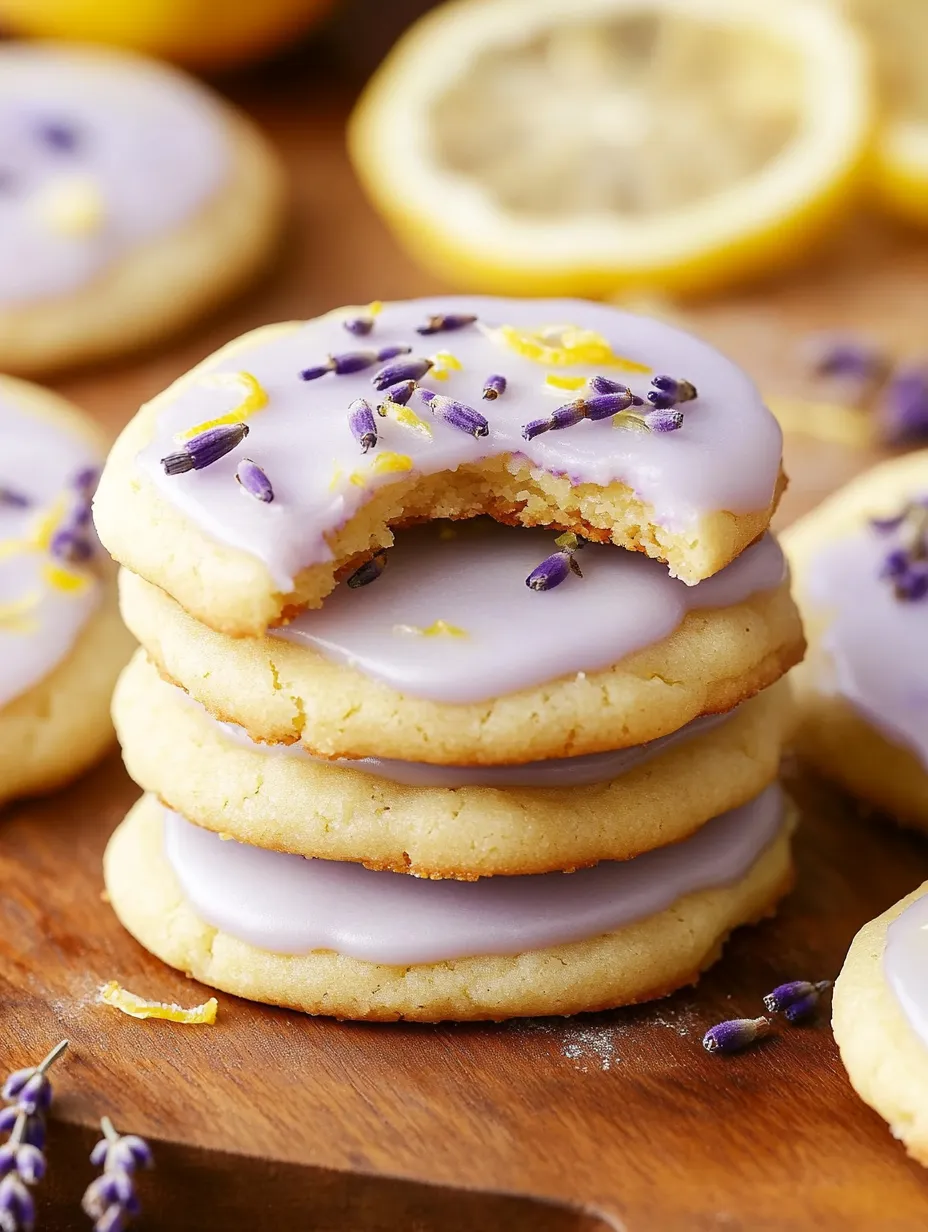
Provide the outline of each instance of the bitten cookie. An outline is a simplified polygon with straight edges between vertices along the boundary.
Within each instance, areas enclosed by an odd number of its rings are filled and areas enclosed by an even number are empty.
[[[127,53],[61,45],[7,43],[0,46],[0,368],[25,375],[132,350],[190,322],[245,282],[265,259],[280,225],[283,199],[281,175],[274,157],[250,121],[178,70]]]
[[[731,929],[769,914],[791,882],[789,828],[779,789],[772,786],[752,803],[712,821],[686,841],[621,864],[603,864],[568,875],[485,879],[475,883],[424,880],[330,861],[312,861],[225,842],[144,796],[111,838],[105,858],[106,885],[113,907],[125,927],[152,953],[198,979],[237,995],[334,1017],[376,1020],[471,1020],[590,1011],[656,998],[694,980],[717,956]]]
[[[472,880],[482,876],[571,870],[605,860],[621,860],[688,837],[704,822],[755,797],[776,778],[789,705],[785,682],[729,713],[700,720],[652,744],[600,755],[501,767],[452,767],[374,758],[358,762],[324,762],[294,746],[256,744],[239,728],[217,722],[183,691],[163,681],[140,649],[118,683],[112,710],[128,771],[139,785],[194,822],[223,835],[264,848],[425,876]]]
[[[780,549],[769,535],[753,545],[721,573],[691,588],[669,577],[665,565],[610,545],[589,545],[581,554],[583,578],[570,576],[553,590],[538,592],[525,581],[556,548],[550,532],[467,523],[461,534],[435,524],[402,534],[379,577],[363,586],[343,583],[321,608],[262,638],[230,639],[197,622],[164,592],[123,569],[120,584],[123,616],[164,677],[186,689],[216,717],[239,724],[257,741],[302,742],[310,752],[328,758],[381,757],[454,766],[507,764],[626,749],[666,735],[703,715],[727,711],[770,685],[800,658],[805,644]]]
[[[96,547],[88,509],[105,446],[93,425],[65,401],[46,391],[10,378],[0,378],[0,801],[55,788],[81,772],[101,755],[114,738],[107,708],[115,679],[130,654],[131,640],[117,613],[114,572]]]
[[[587,302],[446,298],[337,310],[315,320],[260,329],[229,344],[140,410],[111,452],[94,508],[101,540],[119,562],[168,593],[204,624],[232,636],[259,635],[301,606],[318,607],[344,569],[392,542],[391,527],[412,521],[489,514],[501,522],[556,528],[642,552],[668,563],[671,573],[692,584],[719,572],[766,529],[783,486],[780,429],[747,376],[712,348],[669,325]]]
[[[850,1081],[857,1093],[889,1123],[890,1131],[921,1164],[928,1166],[928,981],[924,978],[928,959],[928,882],[862,928],[855,938],[834,989],[833,1008],[833,1029]]]
[[[797,751],[809,764],[859,797],[905,823],[928,830],[928,450],[884,463],[858,478],[788,530],[782,539],[793,569],[797,601],[801,607],[810,645],[809,657],[795,675],[798,710]]]

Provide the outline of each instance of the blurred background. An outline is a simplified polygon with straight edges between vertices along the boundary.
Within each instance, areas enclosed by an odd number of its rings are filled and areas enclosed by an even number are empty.
[[[117,428],[140,403],[229,337],[270,320],[310,316],[335,306],[455,290],[508,294],[593,296],[671,319],[708,337],[752,370],[790,435],[787,464],[797,481],[783,516],[790,517],[878,456],[928,439],[928,0],[524,0],[260,0],[0,0],[0,28],[5,36],[112,42],[181,64],[248,112],[276,147],[290,180],[290,220],[272,268],[238,301],[167,347],[99,369],[66,374],[55,385]]]

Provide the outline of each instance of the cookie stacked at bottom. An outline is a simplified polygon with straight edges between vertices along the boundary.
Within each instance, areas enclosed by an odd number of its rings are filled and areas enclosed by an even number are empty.
[[[720,573],[692,587],[671,578],[663,564],[610,545],[587,545],[580,577],[539,593],[524,582],[554,547],[552,533],[476,523],[402,531],[384,569],[368,565],[315,610],[260,638],[230,638],[201,625],[163,591],[124,571],[122,613],[143,646],[116,690],[114,713],[128,768],[147,793],[116,833],[106,854],[106,882],[115,911],[136,938],[164,960],[226,991],[315,1013],[366,1019],[479,1019],[600,1009],[660,996],[694,979],[717,955],[730,929],[768,914],[790,883],[789,819],[776,780],[788,700],[778,679],[802,655],[802,635],[779,547],[765,536]]]

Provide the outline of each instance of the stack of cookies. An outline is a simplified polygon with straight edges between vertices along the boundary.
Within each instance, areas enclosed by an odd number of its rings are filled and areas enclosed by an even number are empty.
[[[457,299],[343,309],[307,323],[265,328],[230,344],[141,410],[112,450],[96,500],[97,530],[122,569],[122,615],[142,645],[118,687],[113,710],[129,771],[146,793],[114,835],[106,855],[106,886],[119,919],[150,951],[207,983],[245,997],[346,1018],[440,1020],[571,1013],[643,1001],[692,981],[717,955],[730,929],[768,914],[790,883],[789,822],[776,779],[788,704],[780,677],[802,656],[803,638],[781,551],[766,529],[782,487],[780,432],[747,377],[707,345],[666,325],[586,302]]]

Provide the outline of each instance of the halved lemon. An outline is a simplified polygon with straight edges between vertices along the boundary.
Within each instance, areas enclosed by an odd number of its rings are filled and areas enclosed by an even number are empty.
[[[878,197],[895,214],[928,225],[928,3],[924,0],[845,0],[847,9],[860,23],[872,46],[875,55],[881,114],[875,141],[873,169],[873,184]]]
[[[618,290],[698,291],[781,264],[807,245],[844,208],[859,178],[872,115],[868,57],[862,38],[840,11],[797,0],[571,0],[458,0],[434,10],[411,29],[389,55],[360,100],[348,129],[354,165],[368,192],[414,257],[452,282],[502,293],[603,295]]]

